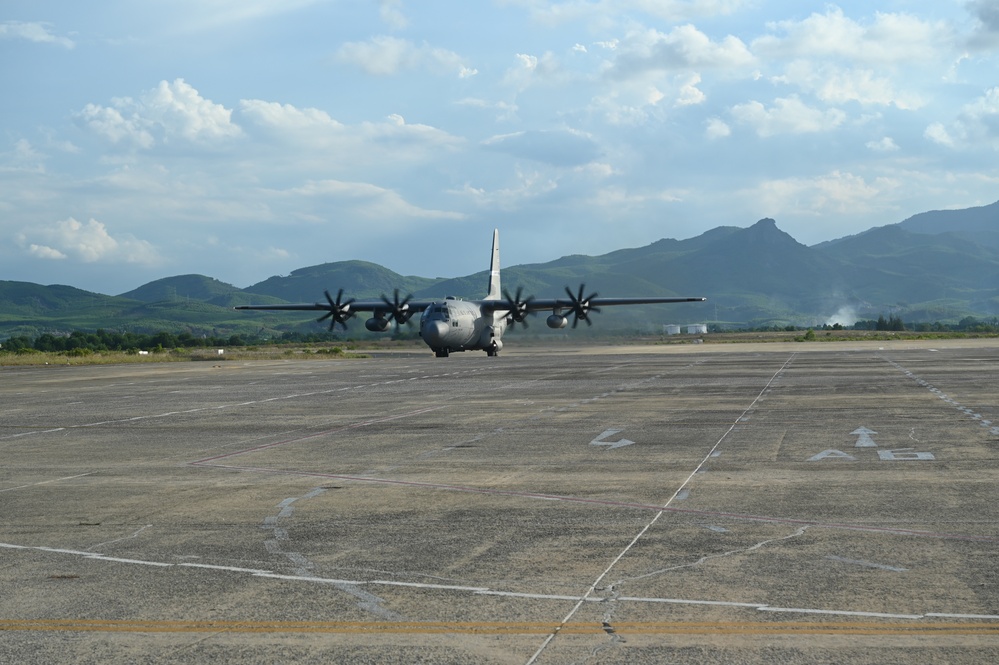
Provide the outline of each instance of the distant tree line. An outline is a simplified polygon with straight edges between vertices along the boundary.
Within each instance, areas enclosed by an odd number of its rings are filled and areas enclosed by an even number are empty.
[[[174,333],[163,331],[152,334],[98,330],[94,332],[74,331],[68,334],[44,333],[33,338],[28,336],[13,336],[0,343],[0,353],[29,353],[36,352],[79,353],[158,351],[182,348],[186,349],[294,344],[314,344],[346,341],[342,337],[329,332],[286,332],[276,336],[265,337],[260,335],[200,336],[188,332]],[[983,320],[969,316],[962,319],[956,324],[932,323],[904,323],[900,317],[893,315],[886,317],[882,315],[876,320],[862,320],[851,326],[844,326],[838,323],[819,326],[818,330],[845,330],[902,331],[985,334],[999,334],[999,317]],[[812,328],[792,325],[780,326],[773,325],[740,330],[756,332],[785,332],[804,331]],[[403,330],[394,334],[392,339],[405,339],[416,338],[416,333]],[[709,332],[726,332],[716,324],[709,324]]]
[[[989,320],[982,320],[971,316],[965,317],[955,324],[946,324],[939,322],[930,323],[922,322],[905,324],[900,317],[892,315],[886,318],[882,315],[876,320],[858,321],[852,328],[858,330],[895,331],[911,330],[918,332],[957,332],[994,334],[999,333],[999,318],[995,317]]]
[[[885,316],[881,315],[878,319],[860,320],[851,326],[844,326],[838,323],[832,324],[825,324],[814,329],[823,330],[852,330],[936,332],[946,333],[999,334],[999,317],[984,320],[969,316],[962,319],[956,324],[936,322],[931,323],[923,322],[914,322],[904,323],[901,317],[894,315]],[[812,327],[789,325],[784,326],[773,325],[747,329],[752,332],[790,332],[806,330]],[[713,332],[725,332],[720,328],[711,324],[708,329]]]
[[[330,333],[309,333],[289,332],[273,338],[237,335],[225,336],[197,336],[188,332],[172,333],[163,331],[152,334],[99,330],[95,332],[74,331],[66,335],[45,333],[33,338],[26,336],[13,336],[1,343],[0,352],[21,353],[36,351],[41,352],[106,352],[115,351],[120,352],[157,351],[176,348],[206,348],[272,344],[296,344],[329,342],[335,339]]]
[[[896,331],[904,331],[907,329],[901,318],[895,315],[891,315],[886,319],[882,313],[877,320],[859,321],[852,327],[856,330]]]

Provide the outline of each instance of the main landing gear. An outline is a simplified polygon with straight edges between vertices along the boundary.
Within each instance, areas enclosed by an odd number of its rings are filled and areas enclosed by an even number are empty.
[[[450,348],[433,348],[434,353],[437,358],[445,358],[449,357],[450,352]],[[499,355],[499,348],[495,346],[485,349],[487,356],[491,357],[495,357]]]

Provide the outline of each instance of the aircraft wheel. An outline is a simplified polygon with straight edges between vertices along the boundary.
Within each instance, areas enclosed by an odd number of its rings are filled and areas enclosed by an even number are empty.
[[[444,358],[449,356],[449,352],[448,349],[444,348],[442,349],[435,349],[435,356],[439,358]]]

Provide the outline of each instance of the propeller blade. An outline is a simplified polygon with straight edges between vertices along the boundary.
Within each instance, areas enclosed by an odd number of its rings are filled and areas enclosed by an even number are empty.
[[[332,333],[338,323],[347,331],[346,321],[354,315],[349,309],[349,305],[356,301],[353,297],[343,301],[343,290],[341,287],[338,291],[336,299],[334,299],[328,290],[323,291],[329,305],[329,311],[318,319],[317,322],[321,322],[327,319],[331,319],[329,329]]]
[[[516,323],[522,323],[526,329],[528,324],[526,319],[529,313],[529,303],[534,300],[534,296],[529,296],[523,300],[523,286],[518,286],[515,296],[511,296],[509,292],[505,289],[502,291],[507,303],[508,317],[511,327],[515,327]]]
[[[589,304],[592,299],[596,298],[598,294],[594,292],[584,298],[585,284],[580,284],[578,294],[574,294],[570,288],[566,285],[565,290],[570,301],[569,308],[574,317],[572,327],[576,328],[580,320],[584,320],[587,324],[591,326],[592,322],[588,316],[590,312],[600,312],[599,307],[594,307]]]
[[[415,312],[408,309],[408,304],[413,294],[408,294],[400,301],[400,290],[395,288],[393,300],[389,300],[387,296],[383,294],[381,297],[387,308],[389,314],[388,318],[395,321],[397,325],[407,323]]]

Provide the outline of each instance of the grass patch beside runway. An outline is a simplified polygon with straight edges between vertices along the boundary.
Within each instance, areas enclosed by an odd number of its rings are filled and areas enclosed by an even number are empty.
[[[95,352],[80,350],[57,352],[0,353],[0,366],[20,366],[59,365],[66,366],[178,362],[203,361],[219,362],[255,360],[321,360],[370,358],[369,354],[355,350],[347,350],[342,347],[307,347],[264,346],[227,348],[220,354],[218,349],[180,349],[162,350],[145,353],[109,351]]]

